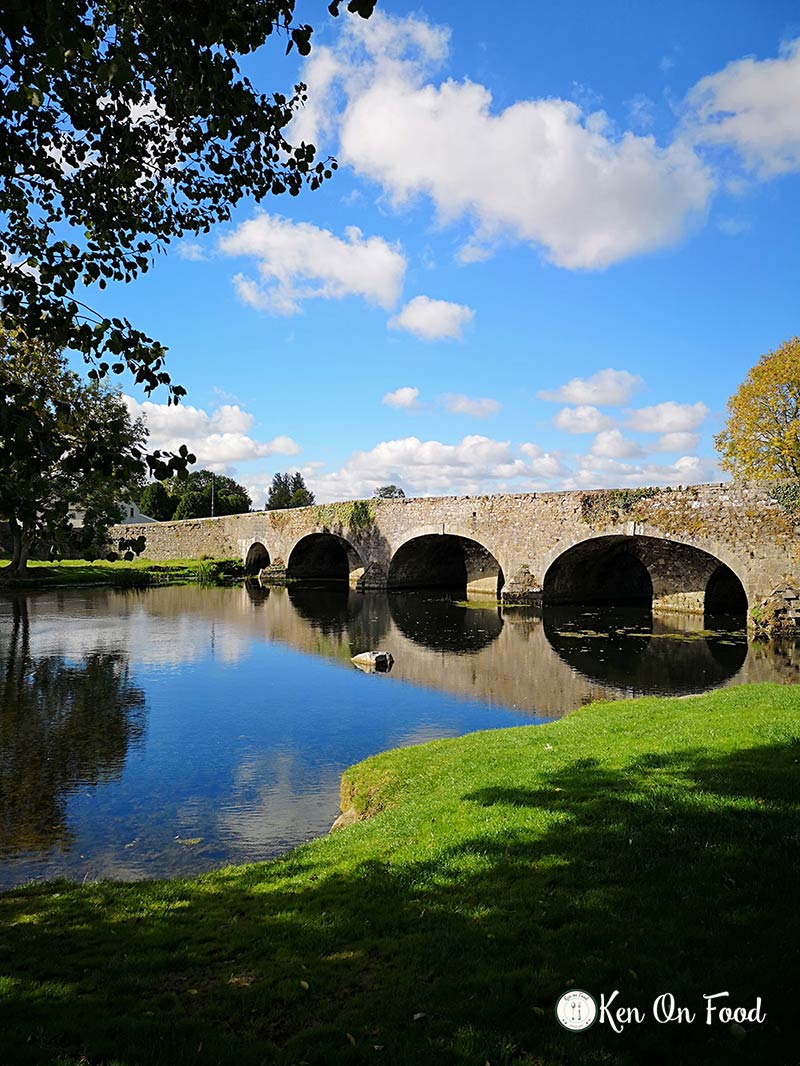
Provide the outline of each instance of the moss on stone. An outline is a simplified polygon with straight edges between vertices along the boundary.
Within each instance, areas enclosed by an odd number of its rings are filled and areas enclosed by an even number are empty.
[[[375,518],[375,512],[372,502],[360,500],[319,505],[314,508],[314,520],[323,530],[338,532],[346,530],[353,536],[361,535],[367,532],[372,528]]]

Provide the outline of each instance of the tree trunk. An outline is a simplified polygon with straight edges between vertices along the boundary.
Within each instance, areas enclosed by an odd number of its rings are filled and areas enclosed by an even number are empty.
[[[17,574],[24,575],[27,571],[27,566],[31,545],[30,541],[20,536],[20,546],[16,572]]]
[[[25,537],[21,528],[13,522],[11,526],[12,534],[12,560],[7,566],[0,568],[0,573],[5,577],[24,575],[27,571],[27,563],[31,545],[30,540]]]

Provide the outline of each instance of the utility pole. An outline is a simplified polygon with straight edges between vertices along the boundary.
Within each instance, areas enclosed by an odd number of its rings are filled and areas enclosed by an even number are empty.
[[[215,476],[212,471],[211,488],[211,517],[215,517]]]

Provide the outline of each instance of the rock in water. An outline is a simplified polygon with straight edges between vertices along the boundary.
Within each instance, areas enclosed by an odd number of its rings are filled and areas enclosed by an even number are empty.
[[[389,672],[393,666],[394,660],[390,652],[372,651],[359,653],[350,660],[357,668],[365,672]]]

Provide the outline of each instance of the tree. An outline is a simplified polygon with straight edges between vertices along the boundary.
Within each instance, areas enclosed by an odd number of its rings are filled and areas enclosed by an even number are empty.
[[[314,502],[315,496],[306,486],[303,475],[299,472],[295,472],[292,476],[290,484],[290,498],[289,507],[293,508],[311,506]]]
[[[159,521],[166,521],[172,518],[176,507],[176,502],[161,482],[154,482],[147,485],[143,491],[139,501],[139,507],[142,513]]]
[[[121,519],[120,500],[138,492],[149,463],[151,472],[159,472],[159,453],[144,460],[145,429],[140,421],[133,422],[120,395],[97,383],[87,384],[69,369],[64,356],[42,343],[29,341],[20,333],[0,331],[0,518],[9,524],[13,548],[11,564],[4,569],[5,574],[23,573],[34,541],[43,541],[55,555],[69,545],[84,550],[105,543],[108,525]],[[120,546],[131,558],[134,542],[123,541]],[[184,446],[181,457],[186,461],[194,461]]]
[[[800,337],[795,336],[781,344],[778,349],[762,355],[727,404],[728,419],[722,432],[715,437],[715,444],[722,457],[721,466],[736,476],[752,478],[800,478]]]
[[[390,499],[405,498],[405,493],[403,489],[393,484],[376,487],[373,493],[373,498],[382,499]]]
[[[252,501],[245,487],[231,478],[205,469],[193,471],[185,478],[173,478],[165,485],[173,501],[173,516],[174,520],[209,517],[213,514],[216,516],[250,512]]]
[[[290,507],[292,494],[290,486],[291,482],[291,475],[288,474],[276,473],[273,477],[271,485],[268,491],[268,497],[266,503],[266,510],[284,509]]]
[[[305,184],[316,190],[337,166],[333,160],[317,161],[314,145],[290,145],[283,133],[305,98],[305,85],[297,84],[291,94],[262,95],[241,72],[237,57],[253,52],[275,33],[304,56],[310,52],[311,26],[293,23],[295,0],[231,0],[225,3],[187,3],[183,0],[29,0],[0,6],[0,176],[4,209],[0,226],[0,325],[15,324],[53,349],[81,352],[97,378],[129,369],[149,393],[160,384],[169,387],[169,402],[177,401],[186,390],[171,383],[163,364],[166,348],[122,319],[96,314],[79,297],[84,286],[131,280],[151,268],[155,254],[176,238],[208,231],[213,223],[228,220],[235,205],[248,196],[259,202],[269,195],[298,194]],[[369,18],[377,0],[349,0],[347,10]],[[328,9],[335,16],[344,0],[333,0]]]
[[[315,496],[306,486],[303,475],[298,471],[293,474],[287,473],[276,473],[273,477],[265,507],[270,510],[310,506],[314,503]]]
[[[172,517],[175,521],[205,517],[210,517],[210,503],[206,508],[204,498],[201,493],[189,491],[185,493],[178,501]]]

